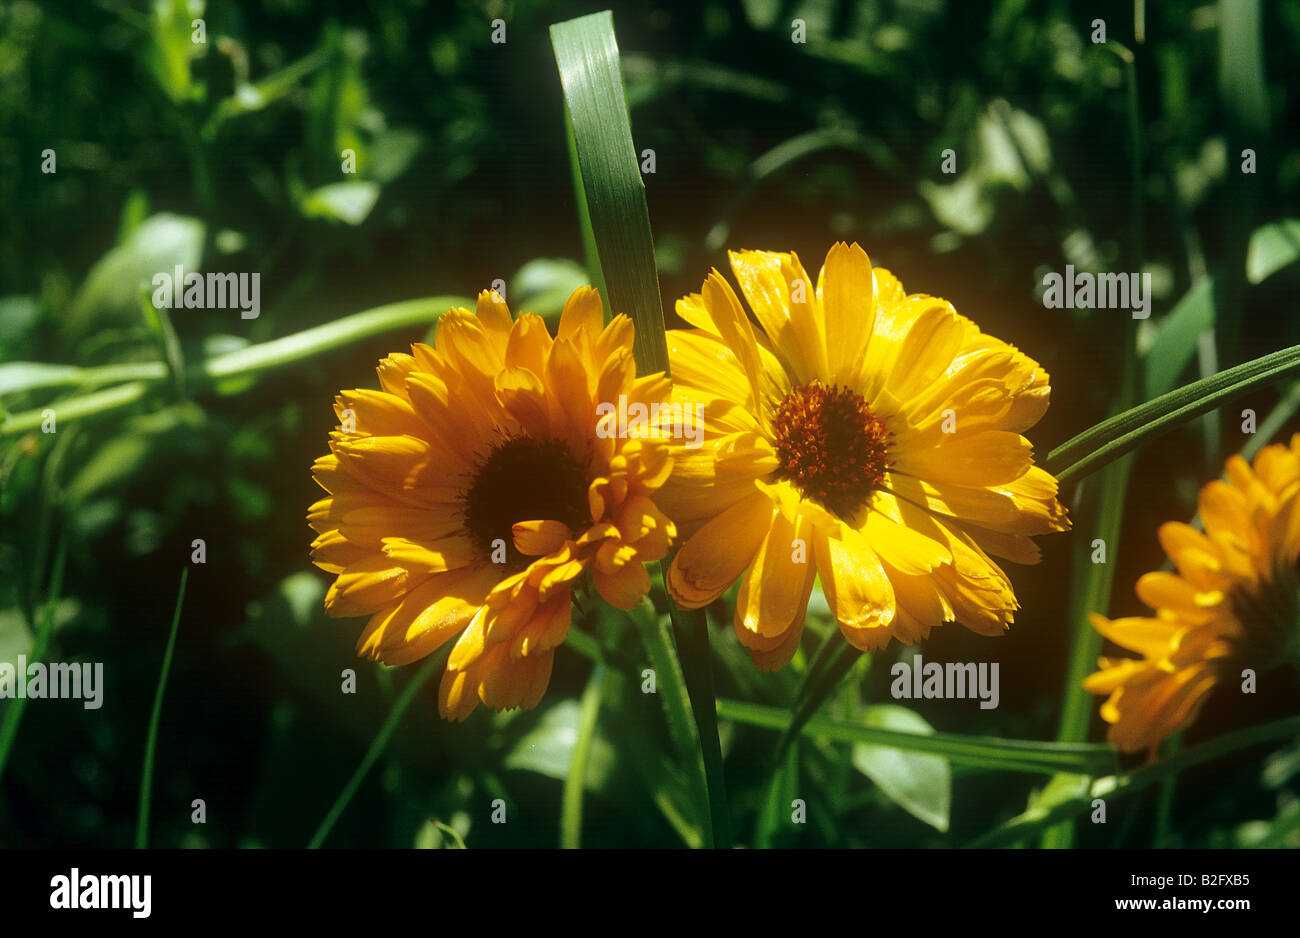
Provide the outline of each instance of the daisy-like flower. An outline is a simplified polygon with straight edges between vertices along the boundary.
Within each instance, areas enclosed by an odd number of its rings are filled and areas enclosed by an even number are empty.
[[[666,402],[670,388],[663,374],[637,378],[633,358],[633,324],[621,314],[605,326],[598,293],[584,286],[569,296],[554,340],[542,319],[526,312],[514,320],[496,292],[480,293],[476,314],[452,308],[437,323],[434,346],[419,344],[381,360],[378,370],[382,390],[345,390],[335,402],[341,426],[331,433],[331,454],[316,460],[313,477],[330,494],[310,507],[309,520],[318,535],[312,546],[315,565],[337,576],[324,599],[328,615],[370,617],[357,645],[358,653],[392,665],[406,664],[431,653],[457,635],[439,691],[441,715],[461,721],[481,702],[497,710],[536,706],[550,679],[553,654],[570,629],[572,591],[588,570],[601,597],[622,610],[634,607],[650,588],[644,563],[665,556],[675,529],[651,498],[672,469],[671,440],[618,437],[600,405],[626,398],[629,405]]]
[[[1032,463],[1030,443],[1019,434],[1040,419],[1049,402],[1048,374],[1013,346],[986,335],[942,298],[906,292],[892,273],[873,265],[858,244],[832,246],[814,288],[795,253],[732,251],[731,266],[760,328],[755,329],[734,291],[715,269],[699,293],[680,299],[676,310],[694,329],[668,332],[675,401],[697,407],[704,445],[680,453],[673,478],[658,500],[687,539],[668,570],[668,587],[678,604],[696,608],[713,601],[743,573],[734,620],[737,635],[761,670],[780,668],[794,655],[816,574],[846,640],[861,650],[878,649],[893,636],[910,645],[941,623],[955,621],[981,634],[1000,634],[1010,625],[1017,603],[1010,582],[993,557],[1034,564],[1040,553],[1028,536],[1067,528],[1054,477]]]
[[[1109,725],[1108,739],[1123,751],[1154,751],[1166,736],[1193,723],[1216,683],[1240,677],[1242,669],[1264,670],[1280,664],[1300,662],[1300,634],[1297,563],[1300,552],[1300,434],[1287,445],[1264,446],[1251,465],[1235,454],[1226,463],[1226,480],[1213,480],[1200,491],[1198,505],[1205,533],[1177,521],[1159,527],[1158,539],[1178,571],[1147,572],[1136,583],[1136,595],[1156,612],[1154,616],[1110,619],[1094,614],[1090,619],[1100,634],[1142,658],[1101,658],[1100,670],[1084,680],[1086,690],[1109,695],[1099,711]]]

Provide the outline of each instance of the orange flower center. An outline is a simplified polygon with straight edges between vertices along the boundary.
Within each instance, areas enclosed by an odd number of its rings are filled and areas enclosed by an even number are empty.
[[[842,517],[846,517],[865,504],[871,493],[880,485],[887,467],[888,430],[872,412],[862,396],[843,386],[828,387],[816,380],[791,389],[777,407],[774,418],[776,452],[780,463],[774,475],[793,482],[805,497],[815,501]]]
[[[464,496],[464,529],[477,550],[487,558],[499,558],[504,544],[507,567],[516,568],[526,565],[529,560],[514,547],[513,524],[534,520],[558,520],[573,530],[584,528],[588,514],[587,481],[582,467],[561,440],[537,440],[522,436],[509,439],[500,444],[476,467],[473,479]]]

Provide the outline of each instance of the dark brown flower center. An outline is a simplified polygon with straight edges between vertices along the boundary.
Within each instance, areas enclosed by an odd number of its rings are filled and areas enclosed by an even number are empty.
[[[1300,665],[1300,577],[1295,569],[1277,569],[1254,586],[1241,585],[1231,590],[1229,594],[1234,613],[1243,626],[1244,633],[1237,645],[1238,655],[1251,666],[1261,670],[1287,663]]]
[[[564,523],[571,529],[582,529],[588,514],[587,481],[582,467],[562,441],[515,437],[500,444],[477,466],[472,483],[463,497],[465,530],[475,547],[485,558],[500,557],[503,543],[507,567],[518,568],[529,560],[514,547],[513,526],[521,521],[552,520]]]
[[[815,380],[791,390],[777,406],[773,421],[779,465],[774,475],[793,482],[804,495],[842,517],[847,517],[864,505],[873,491],[880,485],[887,467],[888,430],[872,412],[863,397],[850,389],[838,386],[828,387]]]

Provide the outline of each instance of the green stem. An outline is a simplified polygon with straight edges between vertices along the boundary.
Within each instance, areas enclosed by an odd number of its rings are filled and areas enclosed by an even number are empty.
[[[710,847],[716,846],[712,817],[712,804],[698,725],[692,711],[692,705],[685,678],[669,627],[660,617],[647,600],[630,614],[655,671],[656,692],[662,702],[667,720],[669,735],[681,767],[685,773],[690,794],[697,811],[704,844]]]
[[[576,741],[569,770],[564,783],[562,802],[561,831],[561,847],[567,849],[577,849],[581,844],[582,807],[588,767],[604,690],[606,671],[604,664],[596,662],[581,700]]]
[[[779,739],[773,757],[774,764],[780,764],[793,741],[859,659],[862,653],[847,642],[838,628],[832,628],[817,651],[797,691],[790,722]]]
[[[188,577],[189,566],[182,569],[172,622],[155,691],[155,696],[147,736],[141,778],[135,846],[138,850],[148,847],[148,836],[153,774],[161,712],[167,682],[172,661]]]
[[[430,656],[411,679],[391,708],[354,773],[349,779],[308,843],[308,849],[317,849],[322,845],[378,758],[386,748],[407,709],[432,675],[441,669],[450,652],[449,644],[441,651]]]
[[[48,598],[39,625],[31,656],[34,661],[39,661],[44,655],[52,632],[56,609],[61,593],[66,557],[66,544],[61,536],[57,549],[51,576]],[[0,778],[2,778],[28,699],[24,696],[10,701],[6,709],[3,723],[0,727]],[[26,674],[15,674],[15,681],[26,681]]]
[[[720,848],[731,847],[730,814],[717,720],[711,650],[705,609],[685,610],[669,605],[677,647],[681,650],[681,662],[694,717],[701,742],[715,845]]]

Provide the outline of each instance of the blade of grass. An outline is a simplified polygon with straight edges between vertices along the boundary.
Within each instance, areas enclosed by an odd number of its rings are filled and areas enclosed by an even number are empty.
[[[1246,462],[1251,462],[1260,449],[1275,438],[1286,423],[1300,408],[1300,382],[1297,382],[1284,392],[1282,397],[1261,423],[1257,425],[1255,434],[1241,447],[1239,454]]]
[[[578,849],[581,844],[582,805],[590,754],[595,736],[598,717],[603,697],[606,669],[603,663],[596,662],[581,699],[577,731],[577,738],[563,790],[561,825],[561,847],[567,849]]]
[[[60,598],[66,559],[66,544],[61,536],[56,552],[51,575],[48,596],[39,624],[31,655],[32,662],[40,661],[44,656],[53,627],[56,607]],[[3,723],[0,727],[0,779],[3,774],[19,728],[27,701],[26,695],[10,700],[6,709]],[[26,681],[26,674],[14,675],[17,681]]]
[[[644,182],[633,140],[611,11],[603,11],[553,25],[550,32],[565,101],[569,135],[577,166],[575,185],[585,244],[593,243],[606,289],[606,307],[612,313],[629,314],[635,326],[634,353],[639,375],[669,371],[663,312]],[[704,794],[702,805],[708,816],[706,844],[729,847],[727,800],[713,704],[711,658],[705,619],[672,609],[673,626],[683,659],[658,622],[640,624],[642,637],[661,676],[659,682],[674,739],[696,795]]]
[[[607,321],[611,316],[613,310],[609,307],[608,294],[601,266],[577,153],[572,124],[566,105],[566,140],[570,164],[572,181],[584,254],[584,261],[592,286],[596,288],[605,303],[605,313]]]
[[[608,292],[608,308],[629,315],[636,326],[635,355],[641,375],[668,370],[667,346],[664,337],[663,314],[645,188],[632,136],[611,12],[607,10],[550,26],[550,32],[571,126],[591,227]]]
[[[1006,739],[946,733],[918,734],[867,726],[835,719],[812,717],[803,726],[800,735],[852,743],[861,742],[904,750],[945,756],[955,764],[964,764],[989,769],[1031,773],[1068,772],[1098,774],[1115,771],[1117,756],[1111,747],[1101,744],[1074,744]],[[783,732],[791,725],[792,715],[781,708],[722,698],[717,703],[719,718]]]
[[[357,768],[347,782],[308,843],[308,849],[317,849],[323,844],[371,769],[389,743],[406,711],[432,675],[441,669],[450,653],[450,645],[430,656],[410,680],[389,711]]]
[[[981,836],[966,846],[973,848],[997,847],[1026,840],[1049,825],[1072,819],[1090,810],[1094,799],[1101,798],[1109,805],[1115,800],[1135,794],[1172,775],[1264,742],[1300,736],[1300,716],[1295,716],[1239,730],[1187,750],[1169,758],[1126,774],[1112,775],[1096,779],[1084,795],[1055,804],[1050,810],[1031,810],[1018,815]]]
[[[157,739],[163,701],[173,656],[188,577],[189,567],[185,566],[182,571],[170,630],[157,683],[147,736],[141,776],[135,844],[136,849],[145,849],[148,845],[148,837],[153,775],[155,760]]]
[[[1051,452],[1044,465],[1063,485],[1084,477],[1178,426],[1250,391],[1300,371],[1300,346],[1292,346],[1239,365],[1160,396],[1105,420],[1084,431]]]
[[[358,313],[297,333],[211,357],[207,361],[190,364],[185,376],[189,388],[200,389],[211,387],[216,382],[282,368],[384,333],[418,326],[427,327],[435,323],[444,310],[456,306],[473,308],[471,300],[456,296],[439,296],[390,304]],[[46,407],[54,410],[60,424],[120,410],[144,398],[150,390],[170,379],[166,365],[159,362],[145,362],[134,365],[117,365],[61,371],[59,384],[102,384],[106,374],[114,380],[131,380],[94,393],[70,398],[9,416],[0,426],[0,438],[26,432],[41,426]],[[28,389],[26,385],[9,388],[9,394]]]

